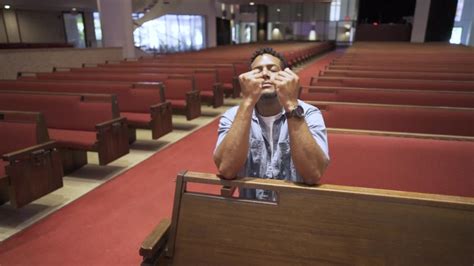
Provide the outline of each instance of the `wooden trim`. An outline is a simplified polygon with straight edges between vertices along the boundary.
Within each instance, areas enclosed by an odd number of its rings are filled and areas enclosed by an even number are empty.
[[[432,206],[443,208],[453,208],[474,211],[474,197],[465,197],[423,193],[399,191],[395,190],[379,189],[334,185],[324,184],[317,186],[311,186],[295,183],[279,180],[244,177],[232,180],[227,180],[221,179],[216,175],[212,174],[188,171],[183,176],[183,182],[196,182],[200,183],[241,188],[256,188],[273,190],[278,191],[294,190],[309,191],[315,191],[323,195],[328,194],[338,194],[373,200],[408,203],[417,205]]]
[[[418,93],[422,94],[425,93],[429,93],[452,94],[474,95],[474,92],[468,91],[453,91],[431,90],[425,90],[405,89],[401,89],[375,88],[353,87],[337,87],[325,86],[312,85],[308,86],[302,86],[304,92],[308,93],[319,92],[324,92],[328,91],[330,92],[342,90],[340,91],[363,91],[361,90],[368,91],[378,91],[391,93],[392,92],[399,92]]]
[[[474,108],[458,107],[431,106],[409,105],[386,104],[363,103],[351,102],[339,102],[319,101],[306,101],[307,103],[315,106],[320,105],[344,105],[366,107],[376,107],[389,108],[412,109],[422,109],[435,110],[458,111],[463,111],[474,112]]]
[[[465,136],[449,135],[430,134],[418,133],[412,133],[400,132],[388,131],[366,130],[355,129],[337,128],[327,128],[327,132],[332,133],[354,134],[361,135],[385,136],[396,137],[416,138],[427,139],[433,139],[451,141],[474,141],[474,137]]]
[[[323,80],[355,80],[353,79],[360,80],[368,79],[375,80],[383,80],[383,81],[388,83],[393,82],[410,82],[427,83],[425,82],[432,83],[443,83],[447,84],[452,83],[469,83],[474,84],[474,81],[467,81],[463,80],[459,81],[455,80],[440,80],[418,79],[403,79],[385,78],[381,78],[361,77],[337,77],[321,76],[316,78]]]
[[[187,170],[182,170],[178,175],[176,181],[176,186],[175,190],[173,210],[172,215],[172,219],[168,244],[166,255],[168,257],[172,257],[174,252],[175,245],[176,235],[178,229],[178,225],[179,215],[181,203],[182,194],[186,191],[186,185],[184,181],[185,175],[187,174]]]
[[[151,258],[155,256],[155,253],[160,251],[166,244],[168,237],[171,223],[170,219],[164,218],[166,219],[161,220],[159,224],[155,228],[152,233],[148,235],[146,239],[143,241],[139,251],[140,255],[146,258]]]

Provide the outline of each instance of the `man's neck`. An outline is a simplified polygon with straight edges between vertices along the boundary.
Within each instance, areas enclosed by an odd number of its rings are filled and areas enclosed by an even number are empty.
[[[256,106],[256,110],[260,115],[265,117],[272,116],[276,115],[282,111],[282,107],[276,96],[275,98],[269,99],[265,99],[261,98],[257,103]]]

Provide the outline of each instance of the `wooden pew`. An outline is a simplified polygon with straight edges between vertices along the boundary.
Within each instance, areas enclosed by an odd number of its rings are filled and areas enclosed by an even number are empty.
[[[301,91],[300,98],[305,101],[320,101],[343,102],[368,103],[387,104],[398,104],[432,106],[463,107],[474,108],[474,92],[441,91],[419,90],[391,89],[367,88],[345,87],[310,86],[303,86]]]
[[[223,89],[217,79],[217,73],[216,69],[209,68],[205,69],[193,68],[165,67],[157,67],[153,68],[141,67],[108,67],[106,63],[103,67],[94,67],[72,68],[68,70],[75,72],[106,73],[138,73],[161,74],[187,74],[193,76],[195,89],[200,91],[201,100],[216,108],[223,105]]]
[[[57,141],[60,148],[65,173],[69,173],[87,163],[87,151],[98,152],[99,165],[105,165],[121,157],[129,152],[128,133],[126,118],[119,117],[116,95],[100,94],[80,94],[12,91],[0,91],[0,109],[7,110],[42,112],[45,117],[49,135],[52,139]]]
[[[236,73],[235,66],[232,64],[199,63],[159,63],[151,62],[153,63],[145,62],[126,62],[126,61],[119,64],[98,64],[99,67],[121,68],[123,67],[158,68],[188,68],[193,69],[208,68],[212,68],[216,69],[217,73],[217,79],[225,93],[226,96],[231,96],[235,98],[240,96],[240,87]]]
[[[314,187],[268,179],[243,178],[232,181],[222,180],[212,174],[193,172],[183,172],[177,179],[172,220],[164,219],[144,241],[139,251],[144,260],[142,265],[218,265],[224,263],[228,265],[337,265],[469,265],[473,263],[474,233],[472,226],[474,219],[474,198],[398,191],[326,184]],[[277,202],[249,200],[223,195],[214,195],[199,191],[193,191],[192,185],[201,185],[265,189],[277,192]]]
[[[141,73],[122,74],[112,73],[103,74],[101,73],[86,73],[64,72],[54,72],[52,73],[36,73],[34,77],[26,76],[20,76],[19,79],[65,80],[74,81],[78,80],[99,81],[141,82],[161,82],[164,84],[166,100],[171,101],[173,113],[181,113],[185,114],[188,120],[201,116],[200,92],[194,89],[194,81],[192,76],[186,75],[155,74]]]
[[[319,102],[306,102],[319,108],[324,118],[325,123],[327,128],[336,128],[369,130],[431,134],[438,135],[465,136],[474,137],[474,108],[452,108],[425,106],[393,105],[357,103],[331,102]]]
[[[399,79],[412,79],[435,80],[443,80],[466,81],[474,81],[474,77],[473,73],[454,73],[432,72],[407,72],[399,71],[365,70],[324,70],[320,71],[319,76],[332,77],[359,77],[376,78]]]
[[[392,89],[430,90],[455,91],[465,91],[470,92],[474,91],[474,82],[468,81],[459,81],[437,80],[428,80],[406,79],[393,79],[371,78],[343,77],[312,77],[309,85],[320,86],[343,87],[381,88]]]
[[[0,90],[44,91],[51,92],[89,93],[112,94],[116,94],[119,106],[120,116],[127,118],[127,123],[130,129],[130,142],[136,141],[136,128],[150,129],[152,134],[152,139],[156,139],[172,131],[172,124],[171,103],[165,100],[164,89],[162,83],[128,83],[124,82],[92,81],[74,80],[76,81],[59,80],[53,81],[47,80],[32,79],[28,80],[0,80]]]
[[[474,73],[474,68],[470,69],[463,66],[436,66],[430,65],[418,66],[414,66],[405,64],[395,65],[391,64],[379,65],[337,65],[331,64],[325,67],[330,70],[358,70],[381,71],[394,71],[417,72],[433,72],[456,73]]]
[[[19,208],[63,186],[63,171],[61,163],[60,153],[57,149],[57,143],[49,140],[48,133],[45,122],[44,117],[41,113],[6,111],[0,111],[0,154],[3,160],[0,161],[0,205],[8,201],[14,208]]]

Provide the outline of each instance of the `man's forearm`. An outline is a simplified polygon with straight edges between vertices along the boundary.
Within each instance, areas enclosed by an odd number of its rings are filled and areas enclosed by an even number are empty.
[[[288,118],[291,156],[297,172],[302,176],[306,184],[315,184],[319,183],[319,180],[326,168],[328,163],[327,159],[322,150],[312,136],[304,119]]]
[[[247,157],[249,146],[249,141],[250,123],[254,106],[246,101],[242,101],[240,105],[235,118],[229,131],[217,149],[214,158],[220,174],[226,178],[233,178],[244,165]]]

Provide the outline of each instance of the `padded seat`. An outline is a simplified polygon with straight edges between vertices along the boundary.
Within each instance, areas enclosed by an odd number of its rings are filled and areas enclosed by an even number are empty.
[[[81,131],[73,130],[53,129],[49,128],[48,131],[50,138],[59,142],[61,146],[66,146],[72,149],[89,150],[93,150],[93,146],[95,145],[97,141],[96,136],[97,132],[93,131]]]
[[[172,104],[172,108],[185,109],[186,107],[186,102],[185,100],[181,100],[173,99],[174,100],[169,100],[171,103]]]
[[[222,87],[224,91],[229,91],[227,90],[233,91],[233,84],[231,83],[222,83]]]
[[[213,98],[214,96],[214,92],[212,91],[201,91],[200,94],[202,98]]]
[[[121,112],[120,114],[121,116],[126,118],[127,120],[128,125],[137,126],[148,126],[150,122],[150,114],[148,113],[135,113],[125,112]]]

